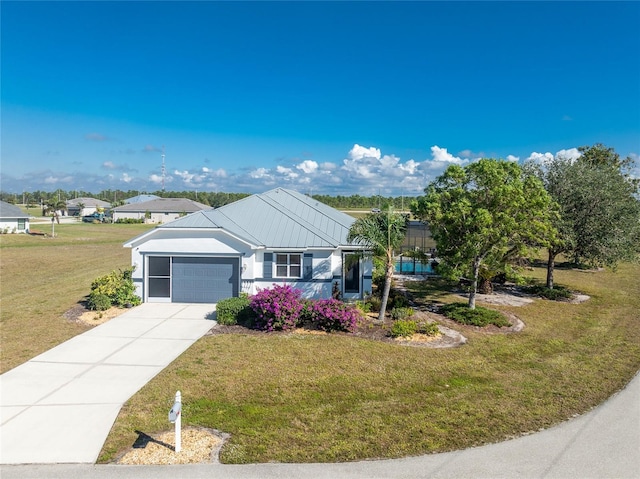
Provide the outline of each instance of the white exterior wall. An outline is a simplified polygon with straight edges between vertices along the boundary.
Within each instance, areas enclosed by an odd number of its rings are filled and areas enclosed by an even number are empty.
[[[8,234],[17,233],[26,233],[29,228],[29,219],[25,217],[25,226],[23,230],[18,230],[18,219],[10,219],[7,218],[0,220],[0,231],[4,232],[5,228]]]
[[[305,298],[331,298],[335,281],[342,292],[342,250],[309,250],[305,251],[287,250],[279,250],[288,253],[312,254],[312,281],[301,279],[264,278],[264,253],[278,254],[273,250],[255,249],[221,231],[201,230],[187,232],[168,228],[155,230],[149,235],[144,235],[141,240],[132,242],[132,266],[134,266],[133,279],[136,286],[136,294],[145,300],[146,284],[145,286],[146,269],[145,258],[150,255],[165,256],[201,256],[220,257],[225,256],[240,257],[240,280],[239,291],[252,295],[263,289],[271,288],[274,284],[288,284],[302,292]],[[362,283],[362,293],[371,292],[372,288],[371,281],[372,264],[370,260],[364,260],[361,267]],[[275,276],[275,268],[271,275]]]
[[[146,287],[145,283],[146,269],[145,258],[150,255],[165,256],[207,256],[216,257],[229,256],[236,257],[244,255],[242,259],[242,265],[250,263],[244,257],[253,255],[251,249],[245,244],[222,233],[215,234],[210,231],[190,232],[190,237],[183,237],[180,232],[168,229],[156,231],[149,239],[141,243],[132,245],[132,255],[131,264],[135,268],[132,276],[136,289],[136,294],[146,301]],[[241,277],[247,276],[241,273]]]
[[[181,217],[182,213],[176,213],[150,212],[150,218],[146,219],[144,223],[157,224],[162,224],[167,223]],[[122,212],[114,211],[113,216],[114,222],[120,219],[127,219],[127,218],[139,220],[141,219],[145,219],[145,212]]]

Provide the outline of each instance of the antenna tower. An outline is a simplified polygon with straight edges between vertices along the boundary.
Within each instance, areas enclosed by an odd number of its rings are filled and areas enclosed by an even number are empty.
[[[163,144],[162,149],[162,165],[161,169],[162,183],[162,192],[166,191],[165,190],[165,175],[166,171],[165,166],[165,148]]]

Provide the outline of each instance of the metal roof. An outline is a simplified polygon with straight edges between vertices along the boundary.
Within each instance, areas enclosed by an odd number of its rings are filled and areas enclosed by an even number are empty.
[[[277,188],[267,192],[250,196],[219,208],[194,213],[161,226],[157,229],[204,228],[219,228],[252,244],[269,248],[333,248],[347,243],[346,238],[350,227],[355,220],[350,216],[300,193],[282,188]]]
[[[147,201],[122,205],[112,209],[113,212],[144,212],[148,211],[154,213],[190,213],[211,208],[211,207],[189,199],[183,198],[158,198]]]
[[[23,213],[21,209],[18,207],[9,203],[0,200],[0,218],[29,218],[29,215]]]
[[[125,204],[139,203],[159,198],[157,195],[149,194],[141,194],[124,200]]]

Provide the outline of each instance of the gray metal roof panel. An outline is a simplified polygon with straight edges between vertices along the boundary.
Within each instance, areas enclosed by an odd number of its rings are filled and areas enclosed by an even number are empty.
[[[214,210],[207,210],[192,214],[161,226],[159,228],[221,228],[251,243],[265,247],[282,248],[334,247],[346,243],[346,238],[349,228],[355,219],[322,203],[294,191],[278,188],[262,194],[253,195]]]

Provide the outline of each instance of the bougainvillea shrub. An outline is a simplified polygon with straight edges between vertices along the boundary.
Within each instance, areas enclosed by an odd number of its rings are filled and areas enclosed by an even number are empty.
[[[343,331],[352,332],[356,329],[358,322],[362,317],[360,311],[354,306],[346,304],[339,300],[333,299],[320,299],[322,300],[312,301],[309,306],[311,321],[320,329],[326,331]]]
[[[256,316],[255,323],[256,328],[267,331],[286,330],[291,330],[298,326],[304,306],[304,302],[301,296],[301,291],[293,288],[288,285],[276,285],[274,284],[272,288],[259,290],[258,293],[251,297],[250,307],[254,312]]]

